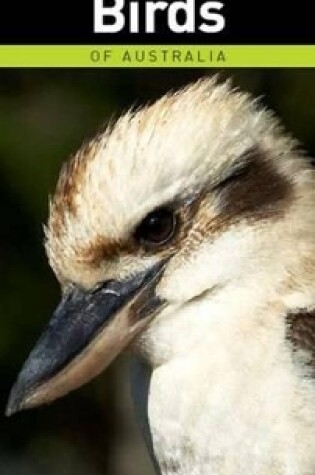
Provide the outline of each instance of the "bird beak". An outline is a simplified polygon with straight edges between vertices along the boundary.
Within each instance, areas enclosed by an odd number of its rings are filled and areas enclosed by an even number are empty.
[[[155,289],[162,275],[166,261],[155,265],[149,269],[123,281],[109,281],[93,291],[87,291],[74,286],[66,293],[45,330],[26,361],[11,392],[5,414],[10,415],[20,410],[29,408],[53,401],[86,383],[103,371],[116,356],[147,326],[149,322],[166,303],[156,296]]]

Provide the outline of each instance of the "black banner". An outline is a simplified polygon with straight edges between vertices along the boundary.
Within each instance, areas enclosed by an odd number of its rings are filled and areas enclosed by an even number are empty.
[[[167,0],[168,6],[162,11],[157,11],[154,20],[155,32],[147,33],[146,11],[147,4],[155,4],[155,0],[120,0],[124,5],[121,10],[124,26],[116,33],[95,33],[94,16],[95,0],[87,0],[80,2],[76,0],[55,0],[48,3],[35,1],[11,2],[1,7],[0,24],[0,44],[315,44],[314,16],[311,2],[301,1],[293,6],[288,2],[280,4],[280,2],[254,1],[246,2],[241,0],[214,2],[191,0]],[[224,19],[224,27],[218,32],[202,32],[203,17],[200,12],[203,5],[223,3],[220,13]],[[169,7],[176,2],[178,6],[177,22],[183,27],[187,19],[188,6],[193,7],[187,28],[190,32],[174,32],[170,27],[168,15]],[[138,16],[136,23],[137,32],[130,32],[131,16],[131,5]],[[103,0],[103,5],[109,8],[118,0]],[[215,25],[214,20],[203,23]]]

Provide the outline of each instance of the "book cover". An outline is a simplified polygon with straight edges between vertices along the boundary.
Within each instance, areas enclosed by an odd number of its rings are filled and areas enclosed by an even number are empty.
[[[315,340],[314,173],[311,166],[315,152],[315,33],[311,6],[304,1],[295,6],[227,0],[91,0],[87,2],[10,2],[0,16],[0,264],[1,274],[0,297],[0,474],[7,475],[308,475],[315,473],[315,385],[313,377]]]

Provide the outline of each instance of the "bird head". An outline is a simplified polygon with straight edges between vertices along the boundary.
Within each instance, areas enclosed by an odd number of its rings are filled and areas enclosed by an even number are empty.
[[[62,299],[46,329],[28,358],[11,393],[7,413],[49,402],[84,384],[98,374],[123,350],[131,345],[140,347],[150,333],[152,348],[146,343],[146,351],[149,355],[154,345],[154,329],[162,320],[167,330],[167,322],[180,318],[180,311],[221,295],[230,287],[239,288],[255,285],[259,291],[271,294],[275,287],[283,284],[280,267],[293,257],[291,238],[299,227],[299,201],[312,186],[306,161],[297,158],[296,144],[283,130],[274,116],[246,94],[232,89],[229,83],[220,84],[214,79],[206,79],[163,97],[152,105],[128,112],[85,144],[62,169],[55,194],[50,203],[50,214],[46,231],[46,248],[50,264],[61,285]]]

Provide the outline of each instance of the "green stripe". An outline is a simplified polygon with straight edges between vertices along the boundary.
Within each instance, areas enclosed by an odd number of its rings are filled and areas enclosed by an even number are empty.
[[[42,45],[37,46],[27,45],[0,45],[0,67],[90,67],[160,67],[203,67],[207,68],[262,67],[315,67],[315,45],[304,45],[282,46],[274,45],[262,46],[250,45],[204,46],[190,45],[180,46],[176,45],[114,46],[91,46],[85,45],[81,46],[57,45],[50,46]]]

